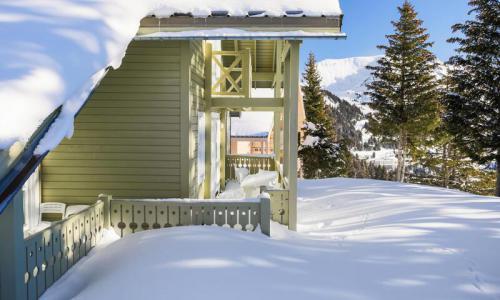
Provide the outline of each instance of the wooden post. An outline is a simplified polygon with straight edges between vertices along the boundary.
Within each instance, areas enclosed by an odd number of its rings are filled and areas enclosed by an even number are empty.
[[[205,167],[204,190],[204,198],[208,199],[211,198],[211,180],[212,182],[211,173],[212,163],[211,159],[212,131],[211,100],[212,96],[212,44],[207,42],[206,44],[205,57],[204,73],[205,81],[205,89],[204,93],[205,105],[205,127]]]
[[[181,41],[181,57],[180,76],[181,80],[180,99],[180,132],[181,136],[180,141],[181,141],[180,150],[180,197],[185,198],[190,198],[190,183],[193,176],[192,160],[195,159],[192,155],[192,141],[193,137],[191,127],[190,129],[191,111],[192,99],[190,91],[191,76],[190,67],[191,57],[190,52],[189,41]]]
[[[274,112],[274,119],[273,124],[274,122],[273,141],[273,147],[275,158],[275,165],[279,165],[280,163],[281,147],[281,140],[280,142],[281,136],[281,128],[280,124],[281,120],[281,113],[279,112]]]
[[[288,77],[290,81],[289,88],[290,89],[288,114],[290,115],[288,125],[290,134],[289,139],[289,166],[288,170],[289,188],[289,226],[291,230],[297,230],[297,172],[298,138],[298,110],[299,88],[299,55],[300,41],[290,41],[291,47],[289,57],[289,64],[290,64]]]
[[[220,183],[221,189],[225,189],[226,179],[226,141],[227,119],[227,112],[226,110],[222,110],[220,114],[220,131],[221,129],[220,136]]]
[[[24,283],[26,279],[33,275],[25,272],[26,265],[25,258],[25,253],[23,229],[24,220],[23,207],[23,194],[20,190],[0,216],[0,299],[21,299],[19,300],[27,299],[27,288]]]
[[[212,66],[212,44],[208,42],[205,42],[205,52],[204,73],[205,83],[204,90],[205,106],[210,109],[211,105],[212,91],[212,77],[213,73]]]
[[[284,62],[284,77],[283,75],[284,98],[283,126],[283,172],[284,176],[288,179],[289,173],[289,168],[290,158],[289,160],[290,152],[290,145],[289,141],[290,137],[290,105],[291,101],[290,94],[290,55],[287,55]]]
[[[274,96],[276,98],[282,98],[282,84],[283,80],[282,67],[282,57],[283,41],[276,41],[275,65],[275,69]],[[281,162],[281,112],[275,110],[274,115],[274,127],[273,146],[275,158],[275,165],[278,170]]]
[[[251,54],[251,50],[249,49],[244,49],[242,52],[243,57],[242,58],[242,80],[243,94],[245,98],[251,98],[252,80],[252,71]]]
[[[211,150],[212,140],[212,118],[210,110],[206,110],[205,113],[205,167],[204,190],[204,199],[211,199],[211,188],[212,188],[211,184],[212,180],[211,176],[212,160]]]
[[[111,214],[110,203],[112,199],[112,197],[111,195],[101,194],[98,196],[98,200],[102,201],[104,205],[103,204],[104,220],[104,228],[108,229],[109,227],[110,229],[110,216]]]
[[[271,211],[270,200],[268,196],[268,195],[263,194],[260,198],[260,225],[262,233],[268,236],[270,236],[270,231]]]

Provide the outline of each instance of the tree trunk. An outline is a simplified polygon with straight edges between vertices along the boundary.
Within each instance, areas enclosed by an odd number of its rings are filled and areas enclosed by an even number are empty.
[[[450,172],[452,180],[457,182],[459,181],[457,178],[457,168],[456,161],[462,158],[458,158],[456,152],[455,147],[451,147],[453,148],[450,148],[450,156],[452,160],[454,163],[451,169],[451,172]]]
[[[402,148],[398,147],[399,148],[397,152],[397,163],[396,176],[395,180],[398,182],[404,182],[404,178],[405,162],[405,158],[404,151]]]
[[[401,141],[398,141],[397,150],[397,155],[396,153],[397,159],[396,178],[394,179],[398,182],[401,182],[401,169],[403,165],[402,158],[402,145]]]
[[[400,169],[399,182],[403,183],[405,180],[405,173],[406,153],[406,133],[403,129],[401,132],[400,139],[401,143],[400,150],[400,161],[397,163],[400,165]]]
[[[497,150],[496,168],[496,196],[499,197],[500,197],[500,149]]]
[[[443,147],[443,187],[448,188],[449,188],[449,175],[448,162],[448,158],[449,144],[444,144]]]
[[[405,151],[403,148],[401,156],[402,158],[401,165],[401,169],[400,182],[403,183],[405,182],[405,162],[406,158]]]

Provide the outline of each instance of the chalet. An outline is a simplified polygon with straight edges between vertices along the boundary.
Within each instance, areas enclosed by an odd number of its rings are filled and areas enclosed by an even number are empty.
[[[87,99],[75,118],[73,138],[62,141],[54,150],[35,155],[34,150],[51,129],[61,112],[61,107],[47,117],[25,146],[15,145],[0,152],[0,299],[36,299],[98,243],[103,229],[110,228],[122,236],[145,230],[184,225],[211,225],[228,226],[243,230],[261,229],[267,235],[271,218],[296,230],[297,212],[297,164],[299,97],[299,52],[302,39],[341,39],[342,15],[307,15],[301,10],[285,11],[279,16],[267,16],[265,11],[249,11],[242,15],[230,15],[222,10],[205,17],[182,13],[165,17],[149,16],[142,19],[136,36],[129,44],[120,68],[109,70]],[[274,127],[269,132],[273,151],[272,156],[234,156],[229,153],[228,122],[230,112],[272,111]],[[243,185],[244,176],[255,176],[248,189],[252,191],[241,199],[217,199],[230,181]],[[272,97],[260,97],[253,93],[259,89],[273,89]]]

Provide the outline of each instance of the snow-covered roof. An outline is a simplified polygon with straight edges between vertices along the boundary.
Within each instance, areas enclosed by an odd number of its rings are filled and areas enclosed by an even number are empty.
[[[184,38],[187,39],[221,40],[226,39],[253,39],[257,40],[262,39],[286,39],[288,40],[310,38],[343,38],[347,35],[343,33],[327,32],[314,32],[300,30],[288,31],[260,31],[256,32],[238,29],[226,28],[219,29],[214,29],[194,30],[175,32],[159,32],[138,36],[134,39],[139,40],[164,40]]]
[[[161,0],[126,1],[116,0],[98,1],[58,0],[44,1],[17,0],[0,3],[0,36],[2,43],[0,50],[0,139],[0,149],[6,149],[16,141],[26,141],[46,117],[58,107],[64,104],[61,114],[56,123],[59,130],[51,130],[51,140],[44,139],[36,152],[40,154],[54,147],[66,136],[71,136],[74,116],[96,83],[103,77],[105,68],[111,66],[115,68],[119,67],[127,46],[137,33],[141,21],[145,16],[168,17],[176,15],[189,15],[200,18],[221,15],[248,17],[283,16],[340,16],[342,12],[338,0],[282,0],[278,1],[260,0]]]

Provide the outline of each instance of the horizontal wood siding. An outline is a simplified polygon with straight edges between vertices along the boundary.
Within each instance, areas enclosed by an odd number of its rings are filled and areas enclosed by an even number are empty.
[[[44,202],[55,201],[70,203],[94,203],[100,193],[110,194],[117,198],[163,198],[180,196],[180,61],[181,52],[179,41],[135,41],[130,44],[121,67],[117,70],[110,71],[75,121],[74,138],[65,141],[45,158],[42,165],[42,198]]]

